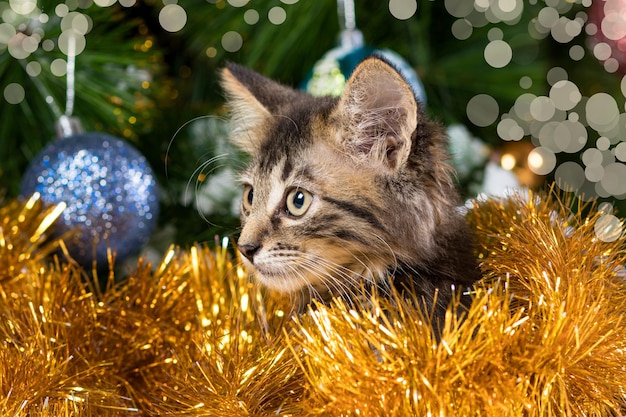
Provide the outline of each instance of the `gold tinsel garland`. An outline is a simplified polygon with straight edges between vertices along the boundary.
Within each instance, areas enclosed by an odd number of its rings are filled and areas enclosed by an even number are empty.
[[[64,250],[63,241],[48,241],[46,232],[64,207],[44,207],[36,195],[26,202],[10,202],[0,209],[0,414],[19,416],[106,416],[129,415],[229,416],[411,416],[415,415],[556,416],[611,416],[624,414],[626,403],[626,332],[623,320],[626,309],[624,236],[610,243],[597,238],[593,225],[603,213],[593,211],[586,217],[570,213],[568,200],[555,195],[529,195],[476,203],[467,216],[477,232],[478,250],[485,278],[475,287],[471,309],[459,313],[451,304],[439,341],[433,336],[427,316],[408,302],[373,298],[371,309],[358,313],[339,303],[330,308],[320,306],[300,318],[291,319],[284,301],[253,286],[224,245],[196,245],[186,250],[171,248],[158,265],[140,264],[117,284],[113,272],[103,292],[79,266],[54,260],[53,251]]]

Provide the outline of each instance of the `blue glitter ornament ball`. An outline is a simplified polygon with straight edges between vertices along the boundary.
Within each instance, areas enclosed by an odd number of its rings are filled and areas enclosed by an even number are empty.
[[[83,266],[90,267],[95,259],[99,267],[108,266],[107,249],[112,248],[120,261],[137,252],[148,239],[156,224],[159,210],[157,185],[153,172],[146,159],[131,145],[110,135],[99,133],[82,133],[58,139],[44,148],[31,162],[22,180],[21,193],[24,197],[39,192],[43,200],[50,204],[64,202],[68,205],[55,225],[54,236],[58,237],[73,232],[65,241],[71,256]]]

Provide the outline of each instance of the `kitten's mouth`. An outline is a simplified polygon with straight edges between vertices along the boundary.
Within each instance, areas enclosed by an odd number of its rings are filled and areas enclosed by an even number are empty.
[[[257,281],[269,289],[284,293],[293,293],[299,291],[303,288],[312,284],[309,276],[301,271],[293,271],[289,272],[282,269],[271,268],[265,265],[259,265],[255,264],[251,265],[254,272],[254,276]]]
[[[276,277],[277,278],[285,279],[287,278],[285,273],[267,268],[260,267],[255,265],[254,268],[255,271],[257,276],[262,276],[268,278],[272,278]]]
[[[261,284],[270,289],[283,293],[293,293],[299,291],[309,284],[304,280],[299,280],[279,272],[268,272],[270,273],[262,272],[257,270],[256,278]]]

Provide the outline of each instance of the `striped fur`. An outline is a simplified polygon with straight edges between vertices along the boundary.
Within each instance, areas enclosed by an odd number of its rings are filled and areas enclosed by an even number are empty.
[[[426,300],[428,309],[438,291],[436,314],[442,315],[454,288],[469,286],[479,276],[473,255],[471,235],[456,208],[458,202],[445,152],[446,140],[439,126],[426,118],[407,83],[392,66],[378,58],[369,58],[356,68],[341,98],[314,98],[302,92],[288,88],[239,66],[230,65],[222,72],[222,83],[232,111],[233,142],[251,156],[250,164],[240,177],[246,189],[242,203],[242,228],[238,243],[245,262],[261,284],[289,295],[298,309],[315,299],[325,302],[336,296],[352,301],[363,299],[363,290],[375,286],[384,292],[392,286],[409,286]]]

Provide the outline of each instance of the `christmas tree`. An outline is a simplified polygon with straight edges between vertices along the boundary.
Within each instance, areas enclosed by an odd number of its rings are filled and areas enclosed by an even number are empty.
[[[159,182],[161,214],[158,231],[172,243],[187,244],[233,233],[237,225],[235,204],[239,193],[232,175],[240,164],[225,139],[223,98],[216,84],[216,70],[230,59],[290,85],[300,85],[323,54],[337,45],[342,22],[335,1],[189,1],[184,3],[149,1],[78,1],[56,2],[18,0],[1,3],[0,85],[2,89],[0,135],[0,182],[3,193],[15,198],[29,161],[58,135],[54,129],[60,115],[66,113],[68,39],[76,39],[74,113],[86,131],[106,132],[126,140],[146,156]],[[482,190],[487,157],[514,173],[519,184],[534,187],[556,180],[563,188],[587,199],[600,197],[619,209],[626,194],[619,180],[625,169],[624,54],[621,49],[624,6],[618,1],[439,1],[396,0],[388,2],[356,2],[356,24],[368,46],[395,51],[415,70],[425,90],[428,112],[449,127],[460,183],[469,198]]]

